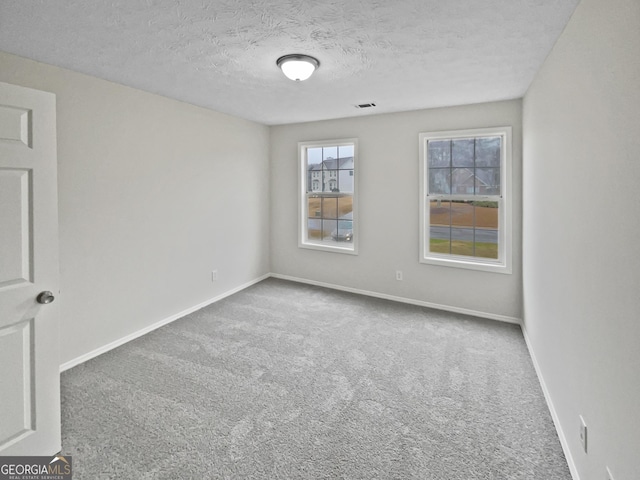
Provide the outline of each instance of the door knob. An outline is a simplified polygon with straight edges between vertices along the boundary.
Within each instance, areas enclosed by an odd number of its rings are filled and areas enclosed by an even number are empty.
[[[48,304],[52,303],[55,299],[55,298],[52,292],[48,291],[42,291],[37,297],[37,302],[41,304]]]

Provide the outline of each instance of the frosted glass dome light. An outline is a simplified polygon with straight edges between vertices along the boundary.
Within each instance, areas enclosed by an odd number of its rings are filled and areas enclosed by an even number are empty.
[[[303,81],[309,78],[320,65],[319,61],[313,57],[300,54],[291,54],[280,57],[277,61],[277,64],[288,78],[295,81]]]

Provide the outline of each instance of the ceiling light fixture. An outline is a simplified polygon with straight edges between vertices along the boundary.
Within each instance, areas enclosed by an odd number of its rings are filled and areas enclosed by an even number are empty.
[[[289,79],[296,81],[302,81],[308,79],[313,73],[320,66],[320,62],[315,58],[307,55],[299,54],[290,54],[280,57],[276,62],[277,65]]]

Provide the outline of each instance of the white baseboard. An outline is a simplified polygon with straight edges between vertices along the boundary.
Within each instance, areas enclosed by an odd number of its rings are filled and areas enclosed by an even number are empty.
[[[270,274],[266,274],[260,277],[232,289],[217,296],[164,319],[157,322],[151,325],[94,350],[69,361],[60,366],[60,372],[63,372],[71,368],[87,361],[115,348],[172,322],[187,315],[236,293],[270,277]]]
[[[344,291],[357,294],[442,310],[521,325],[521,321],[517,318],[462,308],[439,304],[359,289],[321,282],[285,275],[270,273],[262,276],[228,291],[213,298],[159,321],[151,325],[64,363],[60,367],[60,373],[65,371],[126,343],[172,322],[189,314],[234,294],[270,277]]]
[[[562,428],[556,411],[548,389],[527,332],[525,323],[523,322],[521,326],[524,338],[531,358],[548,407],[553,421],[566,459],[572,476],[573,480],[580,480],[580,478],[572,455],[567,442],[566,437]]]
[[[513,324],[521,325],[521,320],[518,318],[479,311],[434,303],[386,294],[321,282],[280,274],[272,273],[270,277],[291,281],[323,287],[357,294],[399,302],[414,305],[421,306],[479,317],[490,319]]]

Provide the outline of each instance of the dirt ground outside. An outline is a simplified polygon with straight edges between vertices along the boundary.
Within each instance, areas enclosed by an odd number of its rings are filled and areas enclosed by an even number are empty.
[[[449,226],[447,225],[474,227],[474,208],[475,210],[475,227],[497,229],[498,227],[498,213],[497,202],[485,202],[483,203],[495,204],[495,207],[479,206],[475,206],[470,203],[463,203],[442,201],[439,206],[437,200],[430,202],[430,225]]]
[[[313,218],[336,219],[343,217],[353,211],[353,196],[336,196],[334,197],[312,197],[308,199],[308,218]]]

